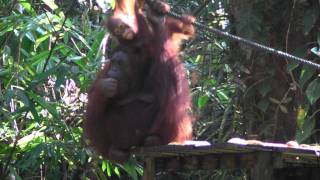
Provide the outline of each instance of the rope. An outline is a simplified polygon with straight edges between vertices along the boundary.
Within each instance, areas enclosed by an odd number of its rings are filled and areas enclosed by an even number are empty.
[[[193,25],[200,29],[202,31],[207,31],[221,37],[224,37],[230,40],[242,43],[251,46],[251,47],[265,51],[280,57],[292,60],[302,64],[306,64],[314,67],[318,69],[320,69],[320,64],[315,63],[310,60],[298,57],[279,50],[274,49],[270,47],[251,41],[235,35],[230,34],[226,32],[219,30],[215,28],[211,28],[202,24],[198,22],[194,22]],[[174,18],[181,20],[182,16],[176,13],[172,12],[168,12],[168,15]]]

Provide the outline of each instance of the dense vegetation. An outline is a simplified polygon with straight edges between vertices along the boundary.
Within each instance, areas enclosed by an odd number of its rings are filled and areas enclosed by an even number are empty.
[[[98,156],[87,146],[82,136],[82,125],[84,109],[86,102],[86,92],[101,65],[100,45],[107,31],[101,25],[114,6],[114,0],[99,1],[25,0],[0,0],[0,179],[7,177],[14,179],[90,179],[94,177],[101,179],[107,179],[112,176],[125,178],[129,176],[136,180],[143,172],[141,164],[134,158],[124,165],[112,164]],[[319,135],[320,84],[319,71],[307,65],[299,65],[287,59],[282,59],[235,42],[231,42],[199,29],[195,38],[184,45],[183,57],[188,71],[194,104],[194,113],[198,120],[195,125],[195,139],[224,142],[231,137],[259,137],[264,140],[283,141],[295,139],[302,143],[318,143]],[[196,16],[198,21],[210,27],[215,27],[246,38],[320,63],[320,17],[320,3],[316,0],[293,0],[289,1],[273,0],[179,0],[169,2],[175,12],[183,13],[189,12]],[[188,173],[183,176],[221,179],[233,175],[218,171],[213,173]]]

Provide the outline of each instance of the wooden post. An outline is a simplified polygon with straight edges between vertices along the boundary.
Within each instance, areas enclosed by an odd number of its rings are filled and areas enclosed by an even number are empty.
[[[272,154],[272,152],[260,151],[262,152],[257,152],[256,164],[251,171],[251,180],[274,180],[274,175],[272,159],[273,159]]]
[[[155,178],[155,159],[151,157],[149,157],[145,159],[144,172],[144,174],[142,180],[154,180]]]

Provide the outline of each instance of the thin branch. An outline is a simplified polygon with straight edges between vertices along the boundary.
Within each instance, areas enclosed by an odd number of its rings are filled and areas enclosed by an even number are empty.
[[[291,29],[292,22],[294,14],[294,12],[296,4],[296,0],[294,0],[291,11],[290,16],[288,27],[286,34],[286,38],[285,41],[286,41],[285,43],[286,53],[288,53],[289,43],[289,37]],[[300,93],[302,91],[301,86],[300,88],[298,83],[297,83],[293,74],[292,71],[288,70],[288,72],[294,86],[294,89],[297,89],[298,86],[300,90]],[[286,60],[287,64],[289,63],[287,57]]]
[[[44,72],[48,64],[54,50],[57,44],[59,37],[59,33],[56,32],[56,37],[54,42],[53,43],[52,47],[46,60],[43,68],[42,72]],[[73,2],[68,9],[65,14],[65,18],[63,22],[59,31],[58,32],[62,30],[63,30],[65,24],[67,19],[68,19],[68,15],[71,10],[72,10],[74,6],[77,1],[73,1]],[[50,23],[50,19],[48,17],[48,19]]]
[[[5,162],[5,167],[4,165],[2,176],[0,173],[0,179],[6,179],[6,177],[7,177],[9,173],[8,169],[11,161],[12,161],[14,152],[16,151],[18,141],[20,140],[21,131],[24,124],[25,124],[25,120],[27,116],[28,112],[27,114],[26,112],[20,123],[20,125],[19,129],[20,129],[16,135],[12,149],[13,150],[11,150],[6,163]]]
[[[54,43],[53,41],[52,47],[47,58],[43,67],[42,72],[44,72],[48,64],[50,59],[57,44],[59,37],[59,33],[56,33],[56,37]],[[65,21],[63,21],[61,29],[58,31],[62,30],[66,22],[67,18],[66,16],[64,20]]]

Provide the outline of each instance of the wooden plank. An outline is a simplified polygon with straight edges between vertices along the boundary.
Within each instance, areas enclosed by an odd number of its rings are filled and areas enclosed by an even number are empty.
[[[251,171],[251,172],[250,176],[252,180],[274,180],[273,161],[272,152],[258,152],[257,155],[257,159],[256,164]]]
[[[156,170],[155,167],[155,163],[154,158],[146,158],[145,161],[144,170],[144,174],[142,178],[142,180],[151,180],[155,179],[155,174]]]
[[[311,156],[316,157],[316,153],[314,150],[300,149],[293,148],[275,147],[269,147],[253,145],[240,145],[228,143],[219,143],[211,145],[203,146],[198,147],[193,145],[170,145],[150,147],[144,147],[133,149],[132,153],[138,156],[147,156],[154,157],[173,156],[194,155],[209,154],[232,153],[243,153],[259,151],[264,151],[281,152],[291,154],[302,154]]]
[[[320,178],[320,173],[319,169],[320,167],[311,167],[313,168],[307,167],[297,167],[293,168],[289,168],[275,169],[275,179],[278,180],[290,180],[294,179],[305,180],[319,180]]]
[[[224,144],[216,144],[214,145],[197,147],[192,145],[170,145],[160,146],[148,147],[144,147],[133,149],[132,154],[134,154],[138,156],[157,157],[174,156],[179,155],[177,156],[190,155],[212,154],[231,153],[252,152],[256,150],[251,148],[250,148],[232,144],[226,143],[222,143]]]
[[[296,166],[307,167],[318,167],[320,168],[319,160],[320,157],[318,157],[302,154],[289,154],[283,153],[282,155],[283,163],[284,163],[291,166],[298,167]]]
[[[248,169],[252,168],[255,164],[256,160],[256,153],[234,154],[218,154],[185,156],[155,157],[155,169],[159,171],[182,171],[203,170],[227,169],[231,170],[234,169]]]
[[[201,146],[189,145],[171,145],[152,147],[144,147],[135,149],[131,152],[138,156],[145,158],[145,174],[144,179],[153,179],[156,172],[161,172],[163,171],[170,172],[200,170],[205,170],[224,169],[228,170],[241,169],[251,169],[250,174],[251,179],[270,180],[276,178],[280,180],[284,175],[278,173],[279,176],[275,177],[274,170],[297,168],[297,172],[304,167],[319,168],[319,158],[314,150],[277,147],[250,145],[242,145],[226,143],[220,143],[222,144],[205,145]]]

